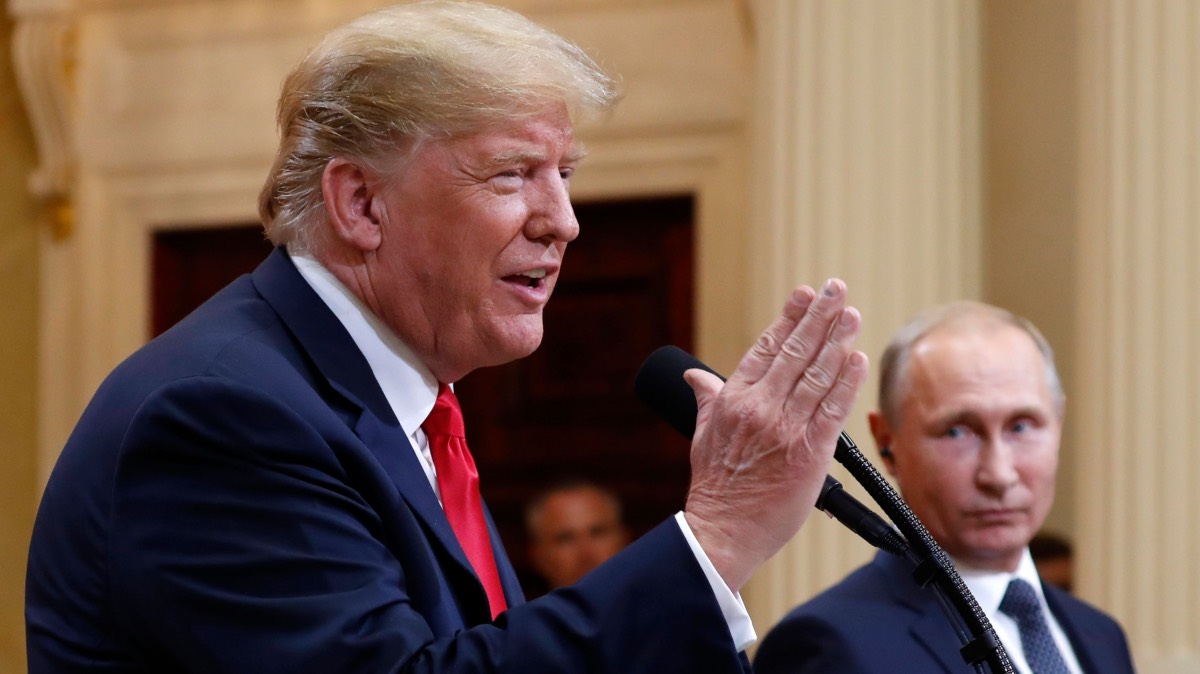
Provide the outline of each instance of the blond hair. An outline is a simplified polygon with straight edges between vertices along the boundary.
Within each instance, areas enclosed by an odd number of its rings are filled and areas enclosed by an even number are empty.
[[[563,105],[574,123],[609,110],[618,98],[615,82],[579,47],[510,10],[478,3],[435,0],[391,7],[367,14],[329,33],[293,70],[284,83],[276,117],[282,139],[275,160],[259,198],[259,211],[267,236],[273,243],[311,251],[317,247],[325,208],[320,183],[326,164],[338,156],[384,175],[402,165],[405,158],[424,140],[458,136],[544,112],[548,107]]]

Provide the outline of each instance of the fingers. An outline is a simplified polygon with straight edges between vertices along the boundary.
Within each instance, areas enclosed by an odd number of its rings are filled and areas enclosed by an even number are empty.
[[[841,308],[828,332],[802,348],[816,353],[803,368],[799,377],[795,378],[793,366],[781,364],[778,370],[791,378],[792,388],[784,405],[785,413],[815,410],[842,382],[841,377],[861,325],[861,317],[855,308]],[[799,328],[793,335],[803,332]],[[789,384],[785,379],[783,386]]]
[[[869,367],[866,355],[861,352],[852,352],[846,360],[832,387],[820,402],[806,429],[808,446],[822,446],[828,439],[840,433],[851,411],[859,390],[867,379]]]
[[[827,338],[841,338],[847,336],[832,330],[841,318],[845,306],[846,286],[840,279],[829,279],[817,295],[807,288],[798,289],[789,300],[782,315],[760,338],[751,352],[755,357],[757,367],[746,372],[747,377],[754,377],[753,371],[761,371],[757,378],[750,379],[751,384],[758,380],[771,395],[785,397],[791,394],[798,381],[825,348]],[[828,360],[822,364],[825,369],[810,374],[818,384],[822,377],[827,385],[832,383],[833,376],[841,369],[841,361],[848,352],[848,348],[842,351],[836,365]],[[857,311],[848,336],[851,343],[858,330]],[[799,291],[806,291],[809,299],[804,305],[796,301]],[[849,345],[842,340],[836,343]]]
[[[809,286],[800,286],[793,291],[784,307],[782,314],[765,330],[750,350],[742,359],[730,378],[743,380],[749,383],[757,382],[765,375],[778,355],[782,345],[796,328],[816,297],[816,292]]]
[[[735,373],[767,399],[775,399],[783,419],[793,420],[792,432],[805,436],[803,447],[825,447],[840,432],[867,374],[867,356],[851,351],[861,326],[861,316],[855,308],[845,306],[847,293],[845,283],[838,279],[829,279],[818,294],[806,287],[798,288],[789,299],[781,316],[766,330]]]
[[[842,322],[847,291],[844,282],[838,279],[831,279],[826,282],[821,291],[792,331],[782,343],[778,354],[764,377],[764,382],[772,392],[792,391],[796,386],[798,377],[808,377],[810,386],[823,384],[827,387],[841,367],[840,359],[835,366],[830,360],[835,357],[832,353],[823,363],[816,363],[817,356],[826,350],[827,338],[838,338],[845,337],[843,330],[851,328],[850,341],[857,335],[858,326],[857,313],[841,331],[833,329]],[[839,340],[838,345],[847,343]],[[813,364],[821,366],[814,369]]]

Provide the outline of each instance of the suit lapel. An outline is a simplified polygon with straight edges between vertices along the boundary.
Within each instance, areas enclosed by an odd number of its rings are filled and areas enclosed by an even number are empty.
[[[1068,603],[1069,599],[1062,591],[1042,583],[1043,589],[1049,608],[1067,636],[1083,671],[1091,673],[1111,671],[1103,665],[1111,659],[1106,655],[1111,649],[1111,645],[1103,634],[1095,631],[1086,617],[1081,611],[1071,609]],[[1113,649],[1111,657],[1112,662],[1123,661]]]
[[[472,604],[486,606],[486,594],[452,530],[404,431],[400,426],[366,360],[340,322],[298,272],[282,247],[277,249],[253,272],[253,281],[260,294],[276,312],[332,389],[360,411],[352,429],[391,478],[401,496],[420,520],[433,541],[460,567],[458,575],[473,579]],[[510,563],[500,546],[498,534],[489,514],[487,519],[506,596],[520,598],[521,593]]]
[[[507,555],[491,513],[485,501],[483,505],[484,513],[488,528],[496,563],[507,604],[510,608],[524,603],[525,599],[516,573]]]
[[[942,608],[932,588],[922,588],[913,577],[910,563],[886,552],[878,552],[874,561],[893,582],[889,583],[896,601],[916,613],[909,626],[910,633],[939,664],[945,672],[952,673],[966,671],[966,666],[958,648],[962,645],[950,622],[950,618]]]

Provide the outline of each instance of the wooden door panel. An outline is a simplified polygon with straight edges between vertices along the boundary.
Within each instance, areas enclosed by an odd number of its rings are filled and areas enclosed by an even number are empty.
[[[234,225],[220,228],[188,228],[159,231],[154,234],[152,242],[152,297],[151,336],[157,336],[184,317],[216,292],[240,275],[252,271],[273,249],[259,225]]]

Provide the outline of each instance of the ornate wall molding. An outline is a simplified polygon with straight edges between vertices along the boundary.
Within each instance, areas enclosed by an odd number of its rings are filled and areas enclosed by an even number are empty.
[[[18,83],[34,133],[38,151],[38,164],[29,180],[29,190],[44,206],[55,236],[60,239],[69,236],[73,224],[72,191],[77,161],[73,109],[75,59],[74,4],[69,0],[10,0],[9,9],[16,22],[13,40],[13,60]]]

